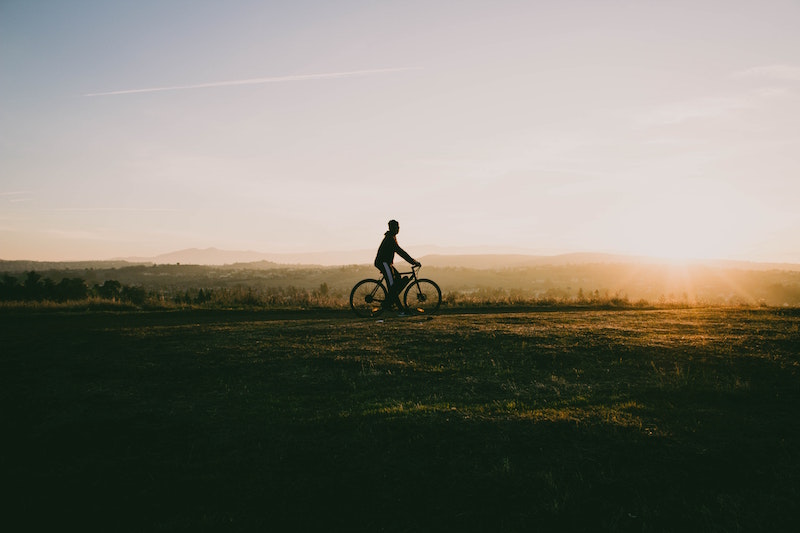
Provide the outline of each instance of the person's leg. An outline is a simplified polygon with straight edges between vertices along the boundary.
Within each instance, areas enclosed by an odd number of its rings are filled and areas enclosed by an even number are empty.
[[[384,274],[388,287],[388,292],[386,306],[389,307],[394,304],[400,311],[404,310],[399,298],[398,289],[398,282],[400,278],[396,269],[390,264],[385,262],[381,264],[383,274]]]
[[[401,277],[398,271],[392,266],[394,283],[391,291],[393,296],[391,300],[396,306],[401,313],[405,311],[405,309],[399,297],[399,295],[403,288],[402,281]]]

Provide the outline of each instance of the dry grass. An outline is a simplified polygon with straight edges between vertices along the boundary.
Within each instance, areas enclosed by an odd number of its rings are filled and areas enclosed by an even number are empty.
[[[800,315],[794,311],[725,309],[591,310],[447,314],[430,319],[356,320],[346,311],[279,313],[242,311],[62,312],[55,310],[2,310],[2,401],[9,407],[1,453],[6,481],[14,488],[5,520],[32,530],[52,527],[136,531],[226,530],[425,531],[787,531],[797,523],[800,480],[800,426],[796,414],[800,406]]]

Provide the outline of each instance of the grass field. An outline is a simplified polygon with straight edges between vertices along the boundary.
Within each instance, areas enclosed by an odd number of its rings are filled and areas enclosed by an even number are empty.
[[[73,529],[123,531],[794,531],[800,514],[800,313],[796,310],[707,308],[615,311],[594,310],[454,313],[425,318],[359,320],[344,312],[129,311],[116,313],[3,310],[0,314],[3,435],[0,459],[7,494],[1,523],[6,531]]]

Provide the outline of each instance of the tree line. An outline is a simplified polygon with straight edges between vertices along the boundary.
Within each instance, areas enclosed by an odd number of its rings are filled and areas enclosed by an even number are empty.
[[[145,304],[159,306],[184,306],[205,305],[231,307],[259,307],[282,308],[307,307],[341,307],[347,304],[346,295],[340,292],[332,293],[325,282],[312,291],[291,286],[256,289],[246,286],[239,286],[228,288],[183,289],[175,288],[150,291],[141,286],[124,284],[112,279],[106,280],[101,284],[90,285],[81,277],[65,277],[57,282],[49,278],[44,278],[34,271],[28,271],[21,280],[5,272],[0,279],[0,302],[55,302],[59,303],[81,301],[93,298],[141,306]]]
[[[4,274],[0,283],[0,301],[49,301],[60,302],[84,300],[91,297],[117,301],[126,301],[140,306],[146,300],[146,292],[142,287],[125,285],[115,280],[105,280],[102,285],[96,284],[90,287],[83,278],[64,278],[57,282],[49,278],[44,278],[34,271],[26,272],[24,279],[20,280],[8,274]]]

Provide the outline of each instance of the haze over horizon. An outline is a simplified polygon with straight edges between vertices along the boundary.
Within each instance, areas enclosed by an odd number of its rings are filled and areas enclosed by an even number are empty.
[[[566,0],[557,2],[467,1],[420,2],[300,1],[280,4],[252,0],[113,3],[91,0],[45,2],[3,2],[0,14],[0,259],[65,261],[154,256],[188,248],[303,253],[376,249],[390,217],[401,221],[400,244],[414,255],[416,248],[433,245],[464,250],[529,250],[548,255],[579,252],[800,263],[800,3],[791,0],[659,2]]]

